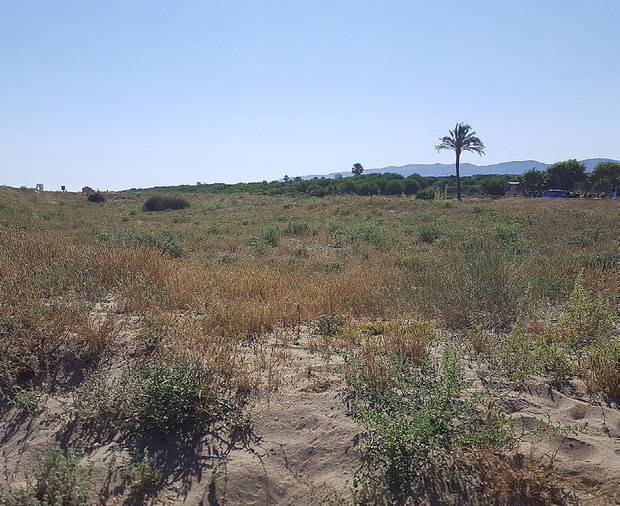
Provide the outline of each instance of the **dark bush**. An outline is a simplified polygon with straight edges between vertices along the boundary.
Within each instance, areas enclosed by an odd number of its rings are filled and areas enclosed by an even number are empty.
[[[106,201],[105,197],[99,192],[88,194],[87,201],[97,203],[102,203]]]
[[[190,205],[188,201],[180,197],[175,197],[159,195],[148,198],[142,207],[146,211],[180,210],[189,207]]]

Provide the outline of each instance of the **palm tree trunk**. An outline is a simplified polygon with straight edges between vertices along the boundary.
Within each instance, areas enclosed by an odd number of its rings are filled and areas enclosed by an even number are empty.
[[[462,200],[461,194],[460,173],[460,154],[457,150],[456,155],[456,167],[457,189],[457,196],[458,200]]]

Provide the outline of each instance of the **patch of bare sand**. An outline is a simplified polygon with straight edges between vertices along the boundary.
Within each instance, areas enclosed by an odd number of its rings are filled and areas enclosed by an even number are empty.
[[[348,484],[361,464],[360,454],[354,447],[360,428],[347,414],[341,391],[342,386],[341,359],[334,356],[329,363],[316,354],[309,353],[307,345],[290,346],[291,360],[282,371],[282,383],[279,391],[254,403],[250,409],[255,433],[259,439],[251,450],[239,450],[231,453],[224,473],[211,484],[195,484],[185,499],[186,504],[207,504],[205,500],[211,493],[211,500],[221,504],[237,505],[302,505],[316,503],[331,490],[341,490]]]
[[[525,383],[523,388],[510,392],[504,398],[505,407],[515,421],[517,430],[521,428],[527,434],[519,448],[525,453],[531,453],[546,460],[550,459],[559,472],[571,480],[583,491],[582,499],[599,504],[620,504],[620,410],[611,407],[586,401],[580,393],[579,384],[574,394],[568,395],[553,388],[546,382],[533,380]],[[541,426],[552,430],[538,432],[534,429]]]

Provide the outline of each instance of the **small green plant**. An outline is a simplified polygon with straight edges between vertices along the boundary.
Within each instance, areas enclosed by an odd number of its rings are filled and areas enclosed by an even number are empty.
[[[604,269],[614,269],[620,265],[620,253],[616,252],[602,252],[598,253],[595,253],[587,257],[587,265],[592,267]]]
[[[330,217],[327,221],[327,226],[332,245],[332,246],[337,247],[342,247],[344,240],[345,233],[345,229],[341,221],[335,217]]]
[[[276,247],[280,238],[281,234],[280,230],[275,226],[270,226],[262,232],[261,236],[267,244],[271,247]]]
[[[27,389],[17,386],[14,391],[12,398],[10,400],[10,404],[11,404],[24,413],[33,414],[37,412],[42,397],[42,393],[36,389],[32,388]]]
[[[134,495],[138,494],[142,496],[151,495],[161,484],[163,480],[163,473],[157,463],[157,455],[152,455],[148,453],[133,453],[130,458],[129,462],[123,470],[122,475],[125,482],[129,483],[134,492]]]
[[[309,249],[305,247],[301,247],[296,249],[295,249],[293,253],[295,257],[300,258],[309,258],[310,254]]]
[[[59,448],[51,448],[44,454],[39,465],[33,473],[34,480],[22,488],[9,489],[7,493],[0,493],[0,504],[7,506],[84,506],[91,503],[92,470],[79,467],[79,459],[71,453],[65,455]]]
[[[314,233],[313,229],[306,223],[293,221],[289,221],[283,232],[284,235],[307,236],[313,235]]]
[[[269,247],[276,247],[280,239],[281,233],[278,227],[274,226],[270,226],[262,231],[261,235],[255,235],[250,238],[249,244],[255,255],[259,256],[264,255]]]
[[[600,392],[604,397],[616,402],[620,401],[620,342],[616,340],[606,340],[594,344],[588,347],[585,354],[581,357],[580,364],[580,374],[584,379],[586,385],[591,392]]]
[[[323,336],[333,336],[342,328],[344,324],[344,320],[341,315],[335,313],[331,313],[333,314],[328,314],[317,317],[314,321],[314,330],[316,334]]]
[[[323,264],[323,266],[326,272],[340,272],[344,269],[344,264],[341,262],[331,262]]]
[[[269,246],[266,240],[261,236],[252,236],[249,241],[249,245],[253,253],[257,256],[261,256],[265,254]]]
[[[593,295],[589,293],[584,286],[584,276],[583,272],[576,277],[574,288],[565,304],[564,311],[558,321],[559,331],[565,339],[567,339],[577,346],[593,343],[610,335],[614,327],[616,316],[611,305],[602,294]]]
[[[419,233],[420,241],[427,243],[432,243],[437,240],[440,236],[439,230],[437,228],[430,226],[425,226],[420,229]]]

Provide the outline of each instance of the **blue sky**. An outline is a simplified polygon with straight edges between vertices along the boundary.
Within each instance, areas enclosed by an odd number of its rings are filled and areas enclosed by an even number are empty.
[[[487,163],[528,158],[548,162],[569,158],[620,157],[620,1],[611,0],[442,1],[276,1],[40,0],[0,0],[0,184],[76,188],[87,185],[107,190],[177,183],[250,181],[345,170],[358,161],[368,168],[411,163],[452,162],[451,155],[433,151],[436,140],[458,121],[469,122],[487,145],[487,156],[465,155],[464,162]]]

